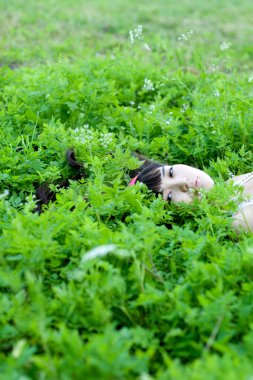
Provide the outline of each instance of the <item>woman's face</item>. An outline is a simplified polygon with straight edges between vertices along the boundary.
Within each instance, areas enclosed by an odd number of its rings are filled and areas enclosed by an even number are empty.
[[[192,202],[194,197],[199,197],[199,193],[200,189],[210,189],[214,184],[213,180],[209,175],[202,171],[196,168],[181,164],[177,164],[179,165],[167,166],[166,165],[161,167],[161,189],[163,196],[164,200],[171,202],[183,202],[188,203]]]

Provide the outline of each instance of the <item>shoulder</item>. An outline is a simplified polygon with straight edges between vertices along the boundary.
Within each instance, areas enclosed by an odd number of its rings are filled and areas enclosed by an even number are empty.
[[[252,172],[241,175],[232,177],[231,179],[234,184],[235,185],[242,186],[244,190],[243,191],[244,194],[248,194],[253,196],[253,172]]]
[[[233,226],[236,230],[238,232],[241,230],[248,232],[253,232],[253,198],[249,200],[244,202],[240,205],[238,210],[233,216]]]

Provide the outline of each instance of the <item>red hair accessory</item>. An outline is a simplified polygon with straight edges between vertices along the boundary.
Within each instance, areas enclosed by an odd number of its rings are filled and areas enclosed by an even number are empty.
[[[135,185],[136,182],[138,178],[138,175],[133,178],[131,180],[129,184],[129,186],[131,186]]]

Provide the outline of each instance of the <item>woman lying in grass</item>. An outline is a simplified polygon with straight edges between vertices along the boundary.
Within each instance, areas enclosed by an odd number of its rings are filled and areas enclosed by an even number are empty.
[[[201,189],[208,190],[214,186],[214,180],[206,173],[196,168],[190,166],[179,164],[171,166],[152,162],[146,159],[139,172],[131,181],[129,185],[132,186],[138,181],[144,183],[149,189],[157,194],[161,194],[164,200],[171,202],[178,202],[191,203],[195,197],[201,199]],[[242,230],[253,232],[253,172],[241,175],[231,178],[235,185],[240,185],[243,189],[243,195],[246,197],[252,196],[252,198],[247,200],[240,204],[237,212],[232,215],[233,220],[233,225],[238,232],[241,228]],[[137,155],[138,159],[145,159],[144,157]]]
[[[138,169],[130,173],[134,176],[128,185],[132,186],[137,182],[142,182],[152,191],[157,194],[161,194],[165,201],[179,203],[177,202],[190,203],[196,198],[201,199],[201,190],[210,190],[214,185],[214,181],[208,174],[201,170],[190,166],[179,164],[173,166],[157,163],[147,159],[143,156],[133,152],[133,155],[145,163]],[[248,196],[252,196],[251,200],[245,200],[239,207],[237,212],[232,215],[233,221],[233,225],[238,232],[241,229],[252,232],[253,230],[253,172],[242,175],[233,177],[232,180],[234,184],[242,186],[243,190],[243,195]],[[48,185],[42,185],[37,189],[36,194],[38,199],[36,211],[41,212],[41,206],[55,200],[55,193],[50,189]],[[70,179],[80,179],[85,177],[83,165],[76,160],[73,150],[67,150],[67,159],[70,166],[75,169],[75,175]],[[68,180],[65,180],[57,185],[60,187],[68,187]]]

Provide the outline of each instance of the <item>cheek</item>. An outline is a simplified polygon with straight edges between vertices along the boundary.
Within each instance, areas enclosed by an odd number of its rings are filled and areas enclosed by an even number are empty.
[[[202,185],[205,189],[209,189],[212,188],[212,187],[214,184],[213,180],[211,178],[207,177],[204,177],[203,175]]]
[[[204,172],[200,171],[199,171],[198,175],[203,187],[210,188],[214,185],[214,182],[210,176]]]
[[[174,194],[173,199],[173,203],[177,203],[181,202],[186,203],[192,203],[193,200],[190,194],[186,192],[180,192],[182,193],[178,193]]]

